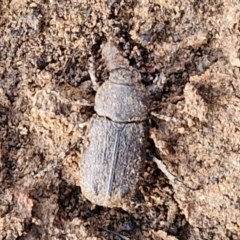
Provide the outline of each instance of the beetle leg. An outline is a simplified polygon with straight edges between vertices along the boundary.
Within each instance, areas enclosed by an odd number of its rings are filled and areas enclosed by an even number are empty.
[[[192,188],[188,186],[183,182],[175,176],[168,171],[166,166],[162,161],[155,157],[153,157],[153,161],[157,164],[158,167],[164,174],[169,180],[172,186],[174,187],[176,183],[177,182],[178,182],[183,186],[188,189],[193,190],[197,190],[197,188]]]
[[[187,121],[183,120],[184,119],[179,119],[177,118],[164,115],[155,113],[156,112],[151,112],[150,114],[155,117],[159,119],[167,122],[171,122],[179,124],[187,125]]]
[[[90,57],[88,63],[88,73],[89,73],[92,84],[94,91],[97,91],[99,87],[99,84],[97,83],[96,70],[95,64],[93,59],[94,58]]]
[[[150,97],[151,96],[161,97],[164,87],[167,81],[167,79],[165,75],[163,74],[165,73],[160,73],[162,74],[156,74],[156,75],[153,81],[153,84],[147,87],[147,89]]]
[[[37,178],[41,176],[45,173],[53,170],[57,167],[60,162],[70,154],[72,150],[78,148],[81,143],[82,145],[82,138],[81,138],[75,142],[67,149],[63,152],[62,151],[62,156],[61,154],[51,163],[50,163],[46,166],[40,170],[35,174],[34,173],[33,178]]]

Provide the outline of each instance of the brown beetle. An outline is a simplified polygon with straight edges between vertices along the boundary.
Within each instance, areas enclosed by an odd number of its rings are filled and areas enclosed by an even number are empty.
[[[80,182],[83,195],[93,203],[99,205],[110,207],[117,207],[122,205],[125,200],[129,201],[135,192],[139,182],[139,178],[143,171],[145,156],[145,151],[144,144],[146,136],[146,121],[148,113],[148,97],[146,89],[140,82],[141,76],[137,70],[129,66],[128,61],[122,57],[114,43],[108,42],[103,48],[103,55],[106,61],[110,73],[108,81],[104,82],[98,90],[95,99],[95,108],[96,114],[91,119],[87,134],[87,137],[80,166]]]

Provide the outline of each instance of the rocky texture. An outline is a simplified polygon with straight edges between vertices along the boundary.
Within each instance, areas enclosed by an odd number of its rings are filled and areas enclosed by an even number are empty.
[[[171,1],[153,0],[133,1],[129,0],[89,1],[25,1],[10,1],[2,0],[0,8],[0,28],[1,32],[0,51],[0,164],[0,239],[117,239],[126,237],[134,239],[239,239],[239,149],[238,145],[239,103],[239,1],[208,0],[200,1]],[[81,158],[81,142],[85,135],[85,126],[93,114],[93,103],[95,95],[90,80],[90,75],[95,76],[97,84],[101,85],[108,77],[108,72],[101,54],[101,45],[108,39],[112,39],[119,45],[130,64],[141,72],[144,84],[152,90],[152,104],[150,110],[156,114],[149,123],[151,137],[146,146],[151,154],[158,155],[171,173],[181,180],[185,185],[178,182],[171,185],[151,159],[147,159],[143,182],[131,208],[119,209],[111,209],[95,206],[82,197],[79,185],[79,162]],[[90,73],[88,63],[90,59],[93,64]]]

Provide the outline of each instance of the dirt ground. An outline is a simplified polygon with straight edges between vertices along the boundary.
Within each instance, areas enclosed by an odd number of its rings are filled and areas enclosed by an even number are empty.
[[[106,1],[21,0],[2,0],[0,6],[0,180],[0,239],[161,239],[165,240],[224,239],[240,239],[240,162],[239,158],[240,106],[240,84],[239,80],[240,56],[240,7],[239,0],[195,0],[185,1],[163,0],[110,0]],[[149,137],[146,148],[148,152],[145,170],[140,187],[134,199],[125,208],[106,208],[91,204],[81,193],[79,182],[79,166],[87,123],[94,113],[94,98],[96,93],[93,89],[89,73],[89,61],[94,62],[94,74],[100,85],[108,78],[108,72],[101,54],[101,45],[109,39],[114,40],[130,63],[141,72],[143,85],[152,90],[149,118]],[[179,181],[171,182],[158,168],[151,156],[159,158]]]

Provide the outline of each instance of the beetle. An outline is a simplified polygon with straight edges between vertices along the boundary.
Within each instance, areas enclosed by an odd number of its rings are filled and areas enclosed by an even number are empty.
[[[109,79],[102,84],[97,91],[95,98],[95,104],[94,108],[96,113],[91,120],[87,130],[87,135],[82,156],[80,167],[80,184],[83,195],[94,204],[101,205],[107,207],[120,207],[125,201],[129,201],[136,191],[139,184],[139,178],[143,172],[145,159],[145,142],[147,130],[146,121],[148,114],[148,95],[146,89],[141,83],[141,75],[137,70],[129,65],[128,60],[123,57],[114,43],[110,41],[104,45],[102,50],[109,72]]]

